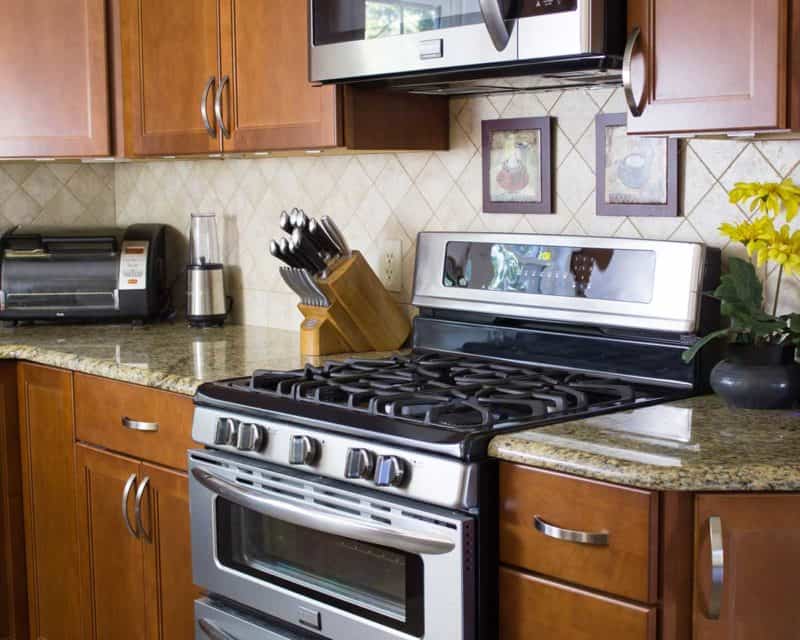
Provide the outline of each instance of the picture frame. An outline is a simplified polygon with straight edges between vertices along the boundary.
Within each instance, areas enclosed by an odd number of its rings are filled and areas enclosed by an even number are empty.
[[[483,211],[490,213],[553,214],[552,151],[554,117],[531,117],[523,118],[484,120],[482,126]]]
[[[675,217],[679,215],[679,157],[678,142],[675,138],[627,136],[627,113],[599,114],[596,118],[596,214],[604,216],[653,217]]]

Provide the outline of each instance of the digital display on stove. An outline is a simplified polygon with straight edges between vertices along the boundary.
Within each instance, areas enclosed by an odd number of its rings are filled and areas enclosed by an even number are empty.
[[[650,303],[653,297],[656,256],[653,251],[619,249],[465,242],[454,242],[447,243],[443,280],[444,286],[472,289],[640,303]]]

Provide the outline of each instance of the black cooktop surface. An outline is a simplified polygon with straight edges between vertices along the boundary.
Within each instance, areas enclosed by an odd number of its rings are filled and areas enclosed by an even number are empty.
[[[483,453],[490,438],[500,433],[649,404],[687,394],[683,391],[623,381],[619,379],[557,369],[504,363],[487,359],[436,353],[413,353],[381,360],[348,359],[292,371],[258,370],[250,377],[203,385],[198,392],[197,403],[230,408],[251,413],[277,414],[292,421],[314,425],[331,431],[357,433],[367,438],[391,440],[422,449],[443,448],[449,453],[468,458]]]

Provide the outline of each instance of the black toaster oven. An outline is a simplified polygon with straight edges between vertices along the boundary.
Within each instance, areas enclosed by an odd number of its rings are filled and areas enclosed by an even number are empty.
[[[168,307],[168,291],[165,280],[165,226],[156,224],[137,224],[126,227],[102,228],[52,228],[18,227],[10,229],[2,236],[0,266],[0,321],[35,320],[90,321],[108,321],[119,320],[144,321],[157,319]]]

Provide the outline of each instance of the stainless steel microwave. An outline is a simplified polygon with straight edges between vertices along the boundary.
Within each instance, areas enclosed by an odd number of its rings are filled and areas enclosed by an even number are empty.
[[[626,35],[626,0],[309,0],[310,78],[312,82],[377,83],[412,89],[441,86],[446,83],[512,75],[546,76],[555,79],[572,79],[581,84],[618,81]]]

